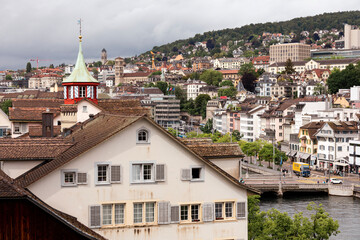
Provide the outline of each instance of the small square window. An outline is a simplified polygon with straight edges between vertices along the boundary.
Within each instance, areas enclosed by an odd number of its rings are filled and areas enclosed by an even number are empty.
[[[87,106],[83,106],[83,113],[87,113]]]
[[[76,177],[76,171],[63,171],[62,174],[62,179],[63,177],[62,184],[64,186],[76,186],[77,182]]]
[[[200,167],[195,167],[191,169],[192,179],[194,179],[192,180],[201,179],[201,172],[202,168]]]

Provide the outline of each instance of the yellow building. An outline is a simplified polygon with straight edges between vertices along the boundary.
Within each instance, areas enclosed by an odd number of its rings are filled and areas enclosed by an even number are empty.
[[[303,162],[310,163],[311,158],[315,158],[317,153],[317,139],[315,135],[318,130],[324,125],[324,122],[311,122],[307,124],[306,124],[300,128],[298,136],[300,140],[300,149],[297,155],[299,161]]]

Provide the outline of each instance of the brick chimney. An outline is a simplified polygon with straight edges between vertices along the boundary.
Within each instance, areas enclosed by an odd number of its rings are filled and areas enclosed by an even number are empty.
[[[45,113],[44,111],[42,114],[42,137],[54,137],[54,133],[53,118],[53,112],[50,112],[48,108]]]

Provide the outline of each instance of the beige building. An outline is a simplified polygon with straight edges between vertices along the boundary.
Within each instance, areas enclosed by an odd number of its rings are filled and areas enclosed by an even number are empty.
[[[49,88],[53,86],[54,84],[58,84],[61,83],[62,79],[62,76],[57,74],[49,74],[45,75],[35,75],[30,78],[29,79],[29,87],[30,89]]]
[[[270,48],[270,65],[271,63],[280,62],[285,62],[289,59],[294,62],[297,61],[302,61],[306,59],[311,57],[310,52],[310,45],[299,43],[286,43],[288,44],[283,44],[271,45]]]
[[[80,222],[108,239],[201,239],[205,240],[222,239],[247,239],[248,226],[247,211],[247,195],[259,192],[246,186],[207,159],[185,145],[147,117],[141,116],[120,116],[102,114],[91,120],[72,128],[72,133],[63,139],[57,139],[58,143],[37,145],[35,139],[27,141],[24,149],[18,147],[23,143],[13,141],[13,149],[8,149],[7,157],[16,152],[19,158],[26,155],[33,145],[32,153],[27,160],[31,163],[26,170],[23,165],[22,171],[15,171],[16,166],[7,161],[3,166],[4,172],[13,177],[23,173],[15,182],[27,188],[47,204],[60,211],[73,216]],[[37,155],[54,159],[49,163],[33,168]],[[0,141],[0,148],[8,143]],[[24,161],[13,157],[13,163],[17,160]],[[233,175],[239,175],[235,171]]]
[[[345,24],[344,29],[344,41],[345,49],[359,49],[360,47],[360,29],[356,26]]]
[[[116,57],[118,58],[115,58],[115,86],[117,86],[121,83],[121,79],[122,79],[124,75],[124,71],[125,63],[124,59],[120,57]]]

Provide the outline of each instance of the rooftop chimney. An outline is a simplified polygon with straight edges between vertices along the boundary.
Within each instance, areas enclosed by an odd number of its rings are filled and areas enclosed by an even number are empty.
[[[46,112],[43,112],[42,115],[42,137],[54,137],[54,133],[53,118],[53,113],[48,110],[50,109],[46,109]]]

